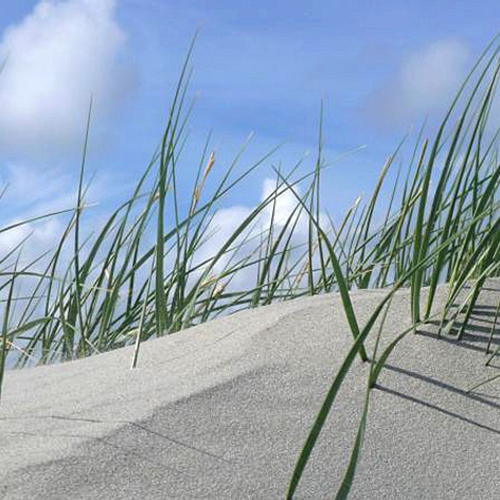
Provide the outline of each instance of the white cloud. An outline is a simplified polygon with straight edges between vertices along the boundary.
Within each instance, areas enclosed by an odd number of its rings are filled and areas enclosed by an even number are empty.
[[[264,180],[262,190],[262,201],[274,194],[277,188],[280,193],[275,202],[271,202],[265,209],[266,219],[266,225],[270,225],[272,216],[274,219],[273,223],[279,226],[284,226],[294,210],[295,210],[298,204],[297,196],[289,189],[286,189],[286,186],[281,186],[277,185],[276,180],[268,178]],[[300,190],[296,187],[293,188],[297,195],[300,195]],[[301,227],[302,227],[304,223],[301,219]]]
[[[23,253],[23,262],[28,262],[33,260],[47,251],[53,248],[60,237],[64,229],[64,224],[58,219],[47,219],[36,223],[31,223],[20,225],[0,234],[0,255],[2,258],[5,256],[24,240],[26,240]],[[8,226],[22,222],[26,219],[14,219],[9,222]],[[14,257],[18,254],[15,252]],[[11,257],[10,261],[14,261]]]
[[[411,119],[421,120],[428,113],[446,108],[451,102],[460,85],[465,79],[469,65],[469,51],[463,43],[455,40],[442,40],[434,43],[408,56],[393,79],[383,89],[371,96],[369,107],[377,118],[382,118],[394,124],[400,124]]]
[[[254,253],[252,261],[258,259],[259,253],[255,251],[261,243],[261,236],[266,239],[273,223],[273,231],[275,239],[299,203],[296,195],[301,196],[301,192],[298,186],[289,189],[284,185],[276,185],[276,179],[267,178],[263,181],[261,191],[261,202],[279,190],[273,210],[273,201],[269,203],[232,246],[235,249],[247,237],[247,241],[239,250],[231,261],[230,267],[234,265],[241,259]],[[228,240],[256,207],[246,207],[239,204],[216,211],[206,233],[212,236],[199,248],[195,261],[196,265],[213,257]],[[250,289],[256,282],[257,265],[238,271],[232,279],[228,289],[237,290]],[[308,219],[303,210],[295,227],[291,246],[307,243],[308,233]],[[215,277],[222,272],[233,254],[229,252],[222,257],[213,268],[212,273]],[[325,224],[327,219],[326,214],[320,213],[320,223]],[[292,225],[299,213],[297,209],[292,220]],[[291,228],[291,224],[286,231],[288,235]],[[226,282],[228,278],[223,278],[222,283]],[[301,249],[296,255],[302,254]],[[199,276],[198,272],[193,279]],[[291,190],[295,190],[296,196]]]
[[[23,249],[23,263],[33,259],[47,251],[55,249],[76,205],[77,197],[77,184],[71,175],[54,168],[41,171],[35,167],[18,164],[9,164],[0,174],[0,190],[4,191],[0,204],[3,217],[0,227],[2,229],[26,221],[63,211],[64,213],[23,224],[7,231],[0,232],[0,259],[25,238],[30,236]],[[85,192],[85,209],[83,215],[84,235],[88,235],[88,231],[93,230],[102,224],[103,215],[97,202],[109,193],[108,186],[100,180],[94,181]]]
[[[19,164],[8,164],[5,169],[1,170],[0,175],[1,185],[7,187],[2,202],[9,207],[15,207],[16,211],[23,207],[27,208],[48,202],[51,208],[58,209],[63,205],[67,205],[70,197],[72,205],[74,202],[75,196],[74,192],[76,183],[68,173],[63,172],[58,169],[46,169],[41,171],[37,168]],[[39,188],[43,185],[43,189]]]
[[[32,12],[18,24],[12,26],[4,32],[0,44],[0,61],[5,61],[5,66],[0,76],[0,150],[17,153],[34,153],[65,150],[82,142],[90,99],[93,95],[96,115],[110,110],[129,88],[130,82],[129,74],[119,59],[126,41],[125,35],[115,19],[116,0],[70,0],[62,2],[54,0],[45,0],[38,3]]]

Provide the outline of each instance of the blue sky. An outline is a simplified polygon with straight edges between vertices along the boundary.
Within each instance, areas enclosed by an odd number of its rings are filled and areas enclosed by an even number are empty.
[[[95,196],[104,206],[124,198],[130,185],[139,177],[160,137],[169,100],[192,34],[201,28],[193,61],[192,95],[199,95],[190,126],[190,139],[180,169],[181,180],[192,181],[206,134],[212,129],[217,164],[221,171],[252,130],[255,134],[242,168],[283,140],[287,142],[274,158],[274,164],[281,160],[286,169],[305,153],[316,148],[319,104],[323,97],[325,104],[324,140],[326,161],[342,156],[324,179],[325,208],[338,214],[359,194],[370,190],[384,161],[408,129],[420,126],[426,115],[438,118],[475,58],[498,31],[499,2],[443,1],[278,1],[268,2],[136,0],[70,0],[62,1],[4,0],[0,12],[0,57],[9,57],[0,81],[0,178],[12,186],[10,201],[16,210],[41,210],[49,206],[67,204],[77,170],[89,96],[93,93],[95,102],[88,169],[97,173]],[[226,203],[252,206],[260,199],[263,181],[271,172],[265,165],[249,184],[234,192]],[[365,149],[344,155],[362,145]]]

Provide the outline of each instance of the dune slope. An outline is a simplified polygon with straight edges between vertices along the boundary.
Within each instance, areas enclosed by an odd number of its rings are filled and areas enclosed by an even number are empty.
[[[137,369],[130,371],[131,347],[74,362],[7,373],[0,413],[0,498],[13,499],[275,499],[284,499],[292,471],[323,398],[352,342],[338,294],[301,299],[239,313],[142,345]],[[484,368],[484,350],[500,292],[500,282],[489,282],[482,294],[465,339],[460,344],[449,338],[437,338],[432,324],[407,337],[394,351],[374,390],[364,449],[350,499],[445,499],[498,498],[500,490],[500,384],[494,382],[469,395],[466,389],[499,371],[495,366]],[[367,384],[368,365],[357,360],[331,413],[299,487],[296,499],[334,498],[349,457]],[[384,345],[410,324],[409,294],[403,290],[395,296],[382,336]],[[353,292],[353,299],[361,325],[386,291]],[[437,306],[441,303],[446,288],[439,288]]]

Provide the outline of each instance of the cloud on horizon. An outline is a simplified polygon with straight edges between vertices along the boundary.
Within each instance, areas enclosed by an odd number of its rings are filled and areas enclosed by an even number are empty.
[[[241,236],[230,247],[238,250],[228,252],[221,257],[214,267],[213,272],[215,277],[223,274],[227,266],[235,266],[241,258],[253,255],[251,262],[255,262],[259,257],[259,247],[272,230],[274,234],[273,238],[274,242],[293,214],[292,221],[287,230],[287,237],[292,226],[294,226],[291,247],[298,247],[292,251],[294,258],[298,258],[305,249],[308,241],[309,219],[304,211],[296,210],[299,206],[298,197],[303,198],[300,186],[287,187],[276,183],[276,179],[264,178],[261,187],[261,202],[275,198],[261,212],[243,232]],[[253,213],[257,206],[233,205],[225,208],[218,209],[214,214],[207,229],[207,239],[200,247],[194,261],[194,265],[199,265],[215,256],[220,249],[238,229],[245,219]],[[258,266],[254,264],[240,270],[232,276],[227,290],[238,290],[251,289],[256,283]],[[320,214],[320,222],[324,228],[328,223],[328,216],[323,210]],[[200,268],[192,277],[196,279],[205,268]],[[220,284],[226,283],[229,279],[225,277]],[[280,251],[284,248],[281,244]]]
[[[0,151],[10,154],[25,156],[60,153],[82,143],[91,96],[94,101],[94,116],[99,117],[108,114],[127,93],[132,83],[132,74],[120,60],[126,41],[126,36],[116,19],[116,0],[70,0],[63,2],[51,0],[42,0],[21,22],[6,29],[0,41],[0,61],[6,62],[0,76]]]

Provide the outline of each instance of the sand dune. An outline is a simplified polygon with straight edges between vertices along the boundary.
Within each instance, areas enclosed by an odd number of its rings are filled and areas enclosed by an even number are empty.
[[[138,369],[130,371],[131,347],[70,363],[7,373],[0,413],[0,499],[283,499],[295,464],[324,396],[353,341],[337,294],[313,297],[242,312],[142,345]],[[493,320],[500,284],[492,281],[482,294],[464,342],[436,338],[434,325],[424,326],[418,335],[410,334],[394,351],[373,392],[365,444],[350,499],[500,499],[500,383],[492,383],[469,395],[463,391],[499,370],[495,367],[484,368],[484,346]],[[334,497],[349,459],[367,382],[368,365],[357,361],[345,382],[298,489],[297,499],[325,499]],[[386,322],[382,342],[386,343],[409,325],[409,294],[405,290],[396,295]],[[355,308],[362,324],[386,291],[354,292]],[[437,304],[442,301],[445,289],[440,287]]]

